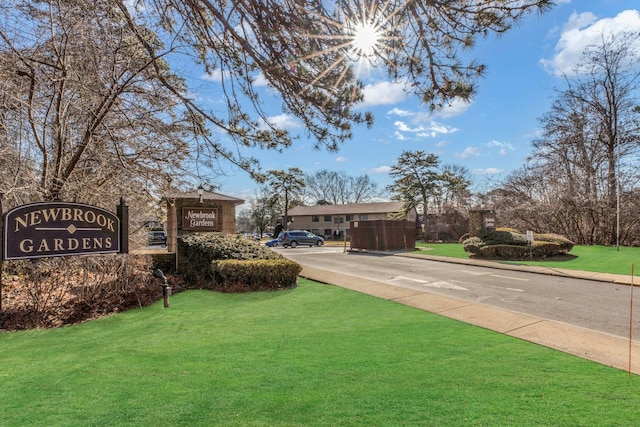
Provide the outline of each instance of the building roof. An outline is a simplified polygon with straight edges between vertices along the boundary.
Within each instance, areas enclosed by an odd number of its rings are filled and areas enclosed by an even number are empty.
[[[390,213],[403,211],[404,202],[379,202],[377,203],[367,203],[351,204],[329,205],[303,206],[296,206],[288,211],[288,216],[332,215],[359,214]]]
[[[244,200],[230,196],[224,195],[219,193],[213,192],[204,191],[202,196],[203,200],[222,201],[226,201],[233,202],[237,205],[243,204]],[[164,199],[198,199],[198,201],[200,197],[198,194],[197,190],[193,190],[185,192],[178,192],[166,195],[161,198]]]

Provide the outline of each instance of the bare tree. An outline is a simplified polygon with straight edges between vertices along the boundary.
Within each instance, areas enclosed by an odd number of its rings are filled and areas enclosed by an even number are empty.
[[[584,53],[574,76],[566,78],[567,88],[559,92],[549,112],[541,118],[544,135],[533,142],[534,151],[529,158],[531,168],[524,169],[510,176],[504,187],[513,193],[521,193],[533,207],[527,212],[520,211],[517,216],[526,213],[536,229],[563,233],[578,243],[605,244],[616,244],[620,238],[617,222],[621,218],[622,235],[632,239],[628,227],[638,222],[633,217],[638,208],[617,212],[619,208],[630,207],[630,195],[636,193],[637,173],[631,165],[636,162],[640,138],[640,110],[636,101],[640,72],[637,68],[638,54],[632,47],[640,40],[640,34],[624,33],[618,36],[602,37],[600,44],[588,47]],[[526,188],[536,188],[534,193],[527,192]]]
[[[313,204],[343,204],[360,203],[369,200],[375,196],[377,187],[377,183],[373,182],[368,175],[363,175],[354,177],[349,175],[344,171],[336,171],[322,170],[312,174],[305,174],[305,185],[306,198]]]
[[[618,237],[616,223],[617,198],[619,193],[619,159],[636,151],[640,143],[640,116],[638,115],[636,97],[640,74],[636,67],[640,58],[634,47],[638,45],[640,33],[623,33],[619,36],[602,36],[601,44],[587,48],[583,56],[583,61],[579,67],[585,70],[586,76],[578,81],[576,85],[570,86],[566,94],[584,104],[589,110],[598,127],[596,137],[603,150],[606,163],[607,205],[607,214],[606,223],[609,228],[609,244],[616,244]]]
[[[263,186],[250,201],[250,205],[247,210],[249,223],[251,225],[250,229],[256,231],[262,236],[267,229],[272,230],[280,218],[281,213],[284,211],[283,206],[283,201],[277,192],[275,193],[267,186]]]
[[[160,171],[177,173],[188,152],[185,136],[194,128],[181,114],[172,92],[163,85],[156,68],[164,64],[162,58],[150,58],[135,40],[134,34],[127,29],[118,10],[104,4],[79,0],[70,2],[38,2],[28,7],[22,2],[3,3],[3,12],[15,19],[13,26],[0,28],[1,51],[0,58],[0,73],[6,77],[2,84],[5,137],[2,144],[12,146],[23,174],[37,174],[38,178],[29,182],[28,194],[44,199],[74,199],[98,203],[141,190],[151,181],[161,176]],[[177,86],[184,84],[176,75],[166,72],[162,78]],[[152,34],[148,34],[149,43],[161,44]],[[27,172],[29,165],[36,167]]]

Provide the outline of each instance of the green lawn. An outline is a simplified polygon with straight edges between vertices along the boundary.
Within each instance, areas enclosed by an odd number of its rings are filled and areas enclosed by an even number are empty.
[[[159,304],[66,328],[0,334],[0,426],[481,426],[628,426],[637,416],[636,404],[640,397],[640,377],[579,358],[402,305],[333,286],[300,280],[300,287],[288,291],[239,294],[223,294],[206,291],[187,291],[173,296],[168,310]]]
[[[616,247],[594,246],[575,246],[569,254],[576,258],[559,261],[552,260],[544,261],[515,261],[510,263],[542,266],[553,268],[562,268],[607,273],[631,275],[631,269],[633,264],[636,276],[640,265],[640,248],[632,247],[620,247],[618,251]],[[464,251],[462,244],[453,243],[449,244],[431,244],[417,243],[417,247],[422,250],[418,252],[428,255],[442,256],[469,259],[469,254]]]

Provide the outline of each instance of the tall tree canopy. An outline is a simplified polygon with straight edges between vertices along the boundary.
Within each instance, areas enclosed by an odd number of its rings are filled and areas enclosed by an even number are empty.
[[[440,166],[440,160],[436,154],[418,151],[403,151],[391,169],[390,176],[395,180],[386,188],[393,194],[393,198],[405,202],[405,210],[416,208],[418,212],[424,215],[431,213],[442,213],[447,206],[459,205],[460,200],[463,204],[468,196],[467,189],[470,183],[467,177],[468,172],[465,168],[454,165]]]
[[[468,99],[473,95],[475,80],[485,72],[482,64],[460,61],[459,52],[472,46],[475,38],[490,33],[502,33],[531,11],[543,11],[552,5],[550,0],[365,1],[361,0],[237,0],[232,2],[201,0],[122,0],[100,1],[78,0],[5,0],[0,6],[4,19],[0,29],[0,79],[2,102],[0,152],[11,155],[13,168],[2,172],[2,191],[24,199],[74,198],[87,200],[170,185],[182,177],[201,176],[225,160],[247,171],[259,181],[264,180],[257,159],[245,156],[239,147],[286,148],[293,137],[270,121],[263,109],[255,82],[263,77],[280,97],[283,111],[296,117],[319,148],[334,150],[351,135],[352,125],[372,122],[372,116],[353,109],[363,99],[362,85],[354,71],[354,62],[363,58],[385,67],[391,77],[402,82],[434,109],[455,98]],[[185,65],[175,60],[188,58],[221,80],[218,93],[225,108],[213,111],[204,106],[185,83],[179,71]],[[365,28],[372,36],[371,48],[364,50],[354,45]]]

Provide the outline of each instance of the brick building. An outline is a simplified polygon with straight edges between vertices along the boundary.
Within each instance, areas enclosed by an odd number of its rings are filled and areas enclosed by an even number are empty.
[[[367,203],[332,205],[298,206],[288,210],[289,223],[287,229],[295,229],[308,230],[327,239],[342,239],[345,232],[348,239],[349,237],[350,221],[355,221],[399,219],[416,222],[417,213],[412,209],[407,215],[403,215],[403,202],[379,202],[377,203]]]

